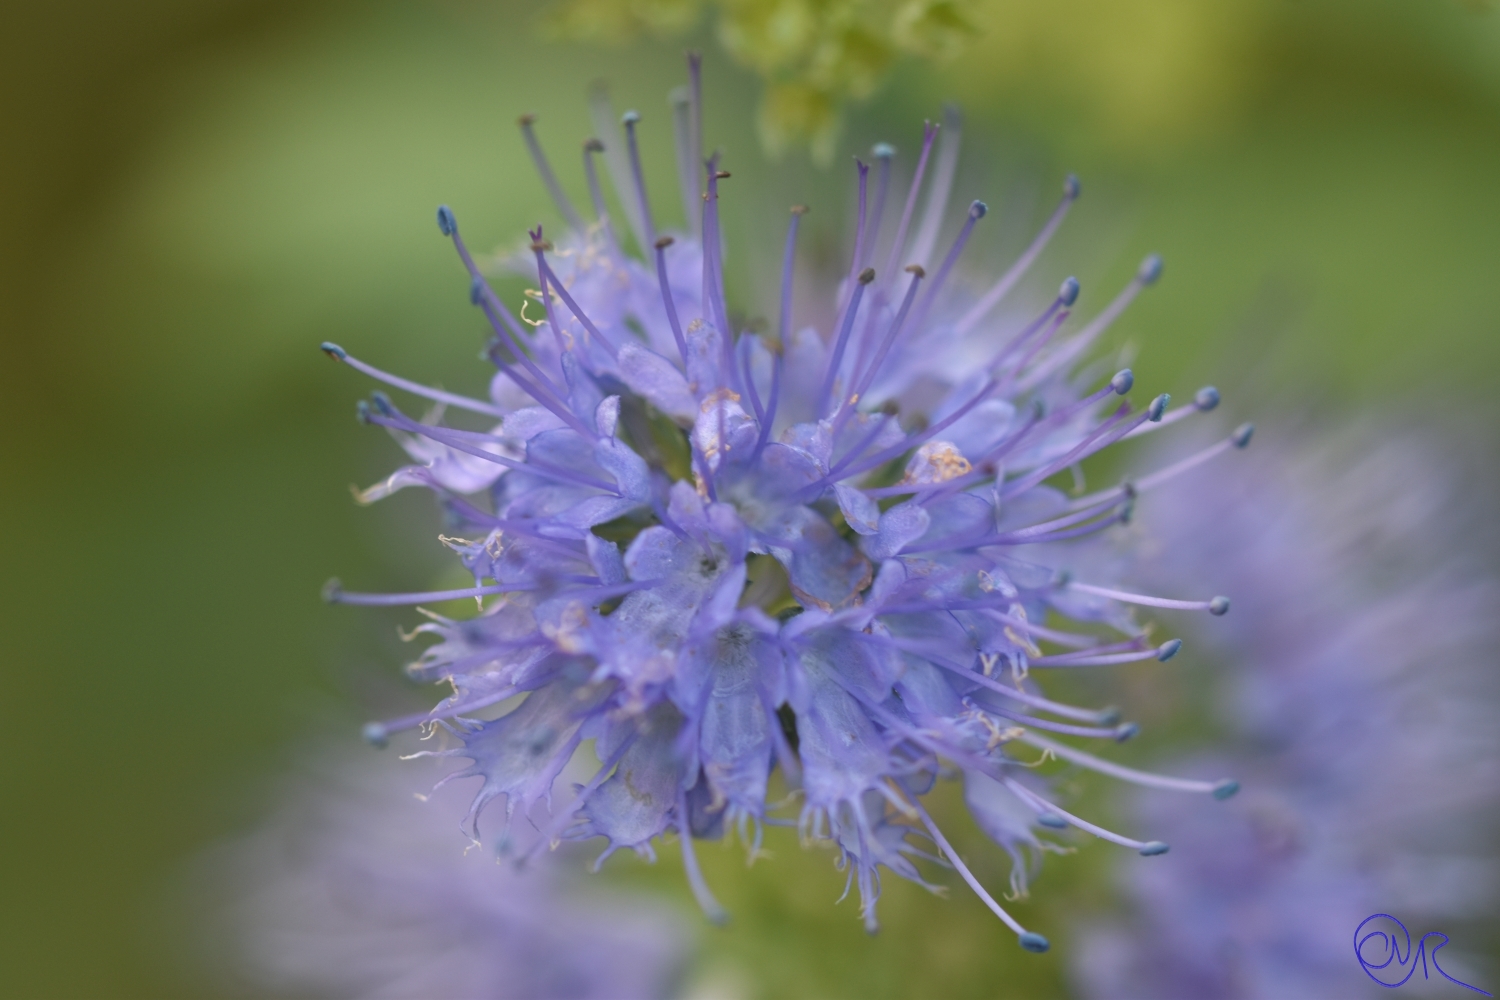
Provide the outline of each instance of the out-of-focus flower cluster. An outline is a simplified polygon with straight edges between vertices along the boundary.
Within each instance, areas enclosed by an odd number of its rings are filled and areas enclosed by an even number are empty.
[[[568,38],[615,43],[647,34],[672,37],[698,25],[707,7],[715,10],[715,33],[730,58],[758,73],[767,82],[759,117],[760,136],[769,150],[778,155],[791,143],[810,142],[815,160],[832,162],[844,102],[869,97],[892,64],[903,54],[942,60],[954,57],[977,32],[970,9],[975,0],[563,0],[549,12],[546,23],[551,32]]]
[[[927,886],[917,860],[952,866],[1033,952],[1049,946],[1008,914],[969,871],[922,804],[939,777],[962,773],[968,807],[981,828],[1012,856],[1011,894],[1023,896],[1050,829],[1075,827],[1153,857],[1168,845],[1118,834],[1069,813],[1051,799],[1037,766],[1052,758],[1149,786],[1226,798],[1235,782],[1170,778],[1122,768],[1059,737],[1114,743],[1137,732],[1112,710],[1061,703],[1042,695],[1035,674],[1174,657],[1181,640],[1151,641],[1135,607],[1226,614],[1228,598],[1170,599],[1120,588],[1122,525],[1139,499],[1197,464],[1249,443],[1248,424],[1177,464],[1119,485],[1087,493],[1080,464],[1107,447],[1218,406],[1211,387],[1170,413],[1165,393],[1138,409],[1124,400],[1136,377],[1082,363],[1095,340],[1162,268],[1151,256],[1126,288],[1076,332],[1067,323],[1080,289],[1072,277],[1031,317],[995,315],[1080,195],[1075,178],[1029,248],[973,293],[960,284],[956,266],[986,206],[972,201],[945,248],[938,243],[958,161],[959,129],[927,126],[903,196],[894,188],[895,150],[882,144],[858,171],[858,222],[847,274],[826,292],[835,321],[825,333],[793,322],[799,207],[790,215],[775,338],[733,323],[725,300],[718,198],[730,175],[702,153],[698,66],[694,59],[675,125],[686,228],[662,234],[639,166],[640,115],[595,108],[604,135],[583,145],[592,212],[581,213],[556,179],[528,116],[522,131],[568,230],[554,243],[538,228],[512,265],[536,285],[516,315],[489,286],[446,206],[437,218],[468,270],[471,296],[493,327],[491,398],[473,399],[413,384],[326,344],[329,356],[400,389],[484,419],[481,430],[410,417],[382,393],[360,407],[365,421],[387,428],[415,461],[362,494],[368,502],[413,485],[433,490],[449,519],[443,541],[464,563],[474,587],[418,593],[351,593],[332,583],[328,599],[354,605],[411,605],[474,597],[479,614],[466,620],[433,614],[413,634],[435,639],[407,669],[413,679],[450,684],[453,693],[430,712],[368,727],[372,743],[421,726],[437,746],[419,753],[470,761],[449,778],[481,781],[464,826],[476,842],[487,806],[504,800],[498,843],[522,859],[553,842],[596,838],[652,858],[658,837],[676,834],[689,880],[706,913],[722,915],[698,869],[692,841],[736,832],[755,852],[763,824],[795,824],[806,838],[830,841],[873,931],[882,869]],[[566,807],[537,818],[557,776],[587,739],[601,764]],[[605,212],[600,161],[626,209],[620,221]],[[535,849],[507,844],[520,819],[541,825]],[[795,820],[771,789],[775,769],[795,795]],[[520,704],[498,719],[479,715],[524,694]]]
[[[414,997],[459,997],[477,1000],[647,1000],[671,995],[687,955],[688,929],[669,909],[648,899],[578,885],[553,861],[520,872],[483,850],[455,851],[450,822],[456,796],[450,792],[422,801],[412,795],[414,775],[336,752],[313,755],[314,769],[299,782],[289,782],[277,812],[261,830],[204,856],[194,877],[214,898],[204,938],[225,987],[252,987],[256,995],[338,997],[398,1000]]]
[[[1356,927],[1372,913],[1398,914],[1419,935],[1493,912],[1497,884],[1494,806],[1500,794],[1500,732],[1493,724],[1499,584],[1487,562],[1497,548],[1485,489],[1471,482],[1445,438],[1404,428],[1368,427],[1336,437],[1292,432],[1302,443],[1268,445],[1246,463],[1199,471],[1195,491],[1166,496],[1141,517],[1151,571],[1159,578],[1224,581],[1235,589],[1235,616],[1213,640],[1226,675],[1218,694],[1233,738],[1215,747],[1209,767],[1233,766],[1247,781],[1247,792],[1224,810],[1200,813],[1148,792],[1134,797],[1129,810],[1138,820],[1173,828],[1175,867],[1129,868],[1118,874],[1135,911],[1128,922],[1096,928],[1078,951],[1075,966],[1087,994],[1099,998],[1313,998],[1382,992],[1363,975],[1350,944]],[[1462,939],[1432,959],[1466,982]],[[1210,506],[1192,499],[1204,490],[1222,499]],[[1389,983],[1407,971],[1390,965]]]

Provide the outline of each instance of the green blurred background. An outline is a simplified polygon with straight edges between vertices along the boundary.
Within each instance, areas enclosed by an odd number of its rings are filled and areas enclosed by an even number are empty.
[[[979,36],[943,66],[901,61],[871,100],[849,111],[834,168],[822,172],[799,150],[768,164],[751,129],[759,82],[719,55],[708,30],[609,49],[543,39],[532,6],[515,4],[141,1],[134,4],[8,5],[0,49],[0,330],[3,763],[0,767],[0,994],[20,997],[203,996],[220,988],[196,966],[174,885],[186,858],[262,816],[273,784],[318,737],[353,740],[359,721],[417,702],[400,678],[394,616],[326,608],[317,589],[334,572],[361,589],[410,588],[443,572],[431,502],[406,493],[367,510],[350,503],[348,484],[373,482],[396,464],[390,441],[354,422],[352,401],[367,388],[315,348],[330,339],[413,378],[480,393],[482,324],[466,302],[467,284],[431,219],[436,203],[454,204],[475,246],[508,246],[527,224],[554,220],[512,122],[532,110],[571,183],[574,142],[589,133],[583,94],[596,77],[660,125],[686,42],[708,53],[709,135],[736,174],[725,204],[741,277],[732,294],[756,314],[774,240],[786,203],[811,202],[816,252],[832,260],[846,231],[846,155],[886,138],[910,150],[920,120],[954,98],[970,123],[957,198],[984,197],[999,213],[968,259],[1004,254],[1027,237],[1068,169],[1083,175],[1086,194],[1047,260],[1111,291],[1148,249],[1167,257],[1167,278],[1119,326],[1115,342],[1136,342],[1145,386],[1183,392],[1210,378],[1232,391],[1235,413],[1288,404],[1335,413],[1429,398],[1491,420],[1500,335],[1500,10],[1457,0],[985,0],[974,7]],[[1099,849],[1051,862],[1022,914],[1061,945],[1042,959],[1021,954],[965,892],[934,900],[910,885],[887,885],[881,936],[866,939],[828,859],[787,845],[748,878],[737,855],[705,851],[709,876],[739,920],[708,935],[693,975],[746,996],[1042,996],[1063,994],[1068,912],[1107,905]],[[606,877],[685,899],[674,863],[649,872],[628,861]],[[663,127],[647,165],[666,190],[670,163]],[[980,875],[1003,885],[1005,866],[989,851]]]

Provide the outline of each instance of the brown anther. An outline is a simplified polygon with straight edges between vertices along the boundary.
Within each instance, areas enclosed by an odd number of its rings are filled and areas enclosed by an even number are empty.
[[[541,241],[535,241],[531,243],[530,248],[535,252],[551,251],[554,245],[549,241],[543,240]]]
[[[727,179],[731,177],[731,173],[727,171],[716,171],[715,176],[716,179]]]
[[[667,235],[661,237],[656,240],[654,245],[656,249],[660,250],[675,244],[675,239],[671,236]]]
[[[878,412],[888,416],[894,416],[898,414],[900,410],[899,403],[895,400],[887,400],[878,408]]]
[[[793,205],[790,210],[793,215],[804,215],[811,211],[809,206],[798,204],[800,205]]]
[[[925,277],[925,270],[921,265],[915,264],[910,264],[905,267],[905,271],[914,275],[918,278],[922,278]]]
[[[858,281],[862,284],[867,285],[873,281],[875,277],[875,269],[867,267],[858,275]]]
[[[584,142],[583,147],[585,151],[599,153],[605,150],[604,144],[598,138],[589,138]]]
[[[518,125],[523,128],[531,126],[536,120],[537,116],[533,113],[528,113],[521,115],[518,119]]]

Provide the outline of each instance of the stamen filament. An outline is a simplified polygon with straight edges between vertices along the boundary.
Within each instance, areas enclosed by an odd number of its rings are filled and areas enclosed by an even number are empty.
[[[908,228],[939,126],[929,121],[924,123],[922,148],[899,223],[886,263],[885,274],[892,277],[895,273],[896,263],[902,256],[902,249],[907,237]]]
[[[1211,610],[1224,598],[1215,598],[1211,600],[1176,600],[1145,595],[1073,581],[1068,581],[1066,588],[1127,603],[1168,609],[1187,610]]]
[[[560,213],[571,228],[580,235],[584,233],[585,227],[580,216],[562,188],[534,132],[535,115],[527,114],[521,116],[518,122],[536,169]]]
[[[1212,794],[1220,798],[1227,798],[1234,793],[1230,788],[1237,790],[1237,783],[1226,780],[1213,782],[1178,778],[1141,771],[1123,766],[1028,731],[1017,738],[1022,741],[1051,752],[1059,758],[1106,775],[1142,786],[1181,792]]]
[[[1063,197],[1043,227],[1023,253],[1012,265],[959,320],[954,329],[955,336],[964,336],[991,311],[1011,290],[1030,268],[1062,223],[1073,203],[1079,195],[1080,187],[1076,177],[1070,176],[1065,182]]]
[[[642,250],[655,244],[656,236],[641,164],[636,133],[636,126],[641,116],[633,110],[625,113],[621,120],[626,132],[631,171],[642,220],[644,239]]]
[[[944,109],[944,125],[939,146],[937,165],[914,246],[909,256],[919,262],[929,259],[937,239],[956,172],[962,129],[962,119],[957,106],[949,104]]]
[[[497,406],[467,397],[427,387],[383,371],[353,357],[336,344],[325,342],[320,348],[329,356],[377,380],[419,396],[459,408],[502,418],[506,416],[506,412]]]

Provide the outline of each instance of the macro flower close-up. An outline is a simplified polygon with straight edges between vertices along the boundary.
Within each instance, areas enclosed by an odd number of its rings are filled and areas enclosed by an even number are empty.
[[[17,7],[0,36],[0,302],[6,720],[2,993],[30,999],[224,997],[396,1000],[1294,1000],[1492,994],[1500,980],[1500,746],[1493,729],[1500,536],[1493,523],[1500,248],[1500,7],[1478,0],[339,0],[144,0],[129,6]]]
[[[1182,462],[1087,493],[1080,466],[1106,447],[1219,405],[1211,386],[1170,414],[1167,393],[1133,406],[1134,373],[1088,364],[1091,344],[1163,267],[1155,255],[1087,324],[1068,324],[1081,288],[1070,276],[1036,317],[1008,324],[994,315],[1081,194],[1069,176],[1054,214],[1030,246],[977,296],[963,293],[956,270],[986,203],[973,201],[949,247],[935,246],[959,159],[956,119],[945,136],[929,122],[906,189],[891,196],[895,149],[876,146],[874,169],[857,160],[859,213],[847,274],[828,290],[832,328],[798,327],[794,294],[800,205],[790,211],[775,338],[738,330],[726,307],[718,204],[730,178],[718,155],[702,156],[701,63],[694,55],[675,130],[688,228],[659,230],[640,167],[641,115],[623,114],[624,157],[608,155],[622,136],[585,141],[592,211],[583,216],[557,183],[528,116],[520,127],[570,232],[552,243],[538,225],[524,255],[506,262],[535,281],[533,319],[497,297],[445,205],[436,220],[469,272],[471,299],[494,328],[486,353],[497,369],[487,399],[464,398],[386,373],[329,342],[329,356],[438,407],[418,420],[380,391],[358,409],[362,420],[388,429],[414,461],[358,496],[367,503],[411,485],[437,492],[452,534],[441,537],[473,577],[474,587],[423,593],[354,593],[332,581],[324,593],[331,603],[396,606],[474,597],[478,614],[460,620],[432,613],[414,632],[433,638],[406,673],[452,688],[433,711],[365,728],[374,744],[417,726],[446,746],[414,752],[468,760],[443,780],[482,779],[463,826],[476,844],[486,817],[503,845],[516,821],[537,822],[546,841],[604,838],[602,860],[623,847],[654,859],[656,839],[674,831],[696,900],[711,920],[726,916],[699,871],[692,841],[736,834],[754,855],[765,823],[795,823],[804,839],[830,840],[873,933],[883,871],[928,886],[918,860],[953,868],[1031,952],[1047,951],[1048,938],[1019,924],[971,873],[922,804],[935,781],[960,775],[973,819],[1011,858],[1010,895],[1021,896],[1055,829],[1077,828],[1151,858],[1169,845],[1115,832],[1071,813],[1051,797],[1040,764],[1051,758],[1138,784],[1227,799],[1238,783],[1148,774],[1112,763],[1060,737],[1122,743],[1138,730],[1114,710],[1049,700],[1036,679],[1050,672],[1174,658],[1182,640],[1154,641],[1137,608],[1227,614],[1229,598],[1179,599],[1123,590],[1111,528],[1128,522],[1141,494],[1252,438],[1249,423]],[[532,816],[584,739],[601,765],[565,810]],[[611,225],[593,156],[598,153],[627,212],[627,225]],[[500,421],[485,431],[439,421],[448,408]],[[495,719],[477,714],[521,694],[525,700]],[[770,793],[773,769],[792,796]],[[626,238],[655,260],[626,256]]]

